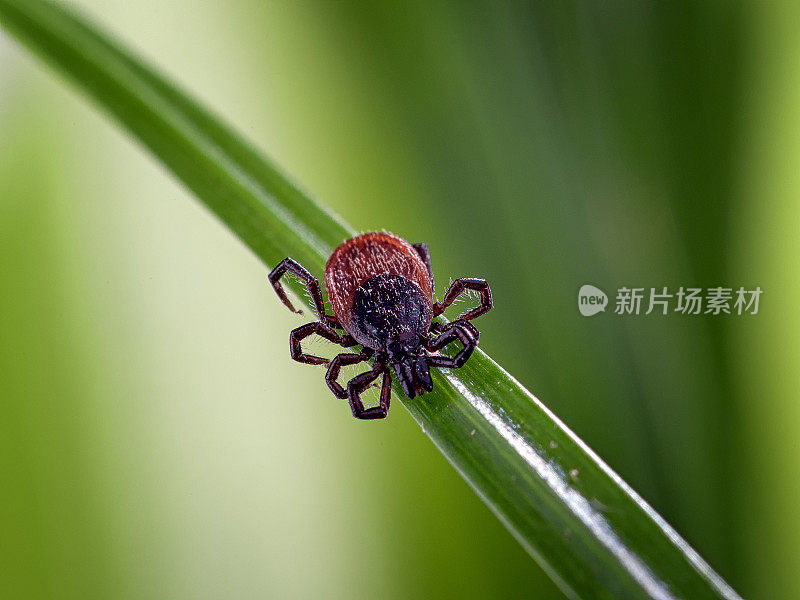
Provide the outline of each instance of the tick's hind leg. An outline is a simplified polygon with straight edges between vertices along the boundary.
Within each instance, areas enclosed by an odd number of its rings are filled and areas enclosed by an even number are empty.
[[[391,388],[391,376],[384,363],[376,362],[371,371],[364,372],[350,380],[347,386],[347,395],[354,418],[362,419],[378,419],[386,417],[390,408]],[[380,402],[378,406],[365,408],[359,396],[383,373],[383,379],[381,387]]]
[[[432,291],[435,286],[435,281],[433,275],[430,252],[427,244],[423,243],[416,243],[411,246],[415,249],[426,266],[431,281]]]
[[[292,359],[298,362],[317,365],[331,363],[329,359],[309,354],[303,352],[301,345],[302,340],[312,335],[316,334],[323,338],[340,345],[344,347],[350,347],[356,344],[355,340],[348,335],[340,335],[330,327],[321,322],[313,322],[304,325],[293,330],[290,334],[290,355]]]
[[[449,368],[460,368],[472,354],[477,345],[477,341],[472,334],[469,324],[463,321],[455,321],[446,327],[442,334],[427,343],[426,348],[430,351],[436,351],[456,340],[460,341],[463,347],[454,357],[442,356],[428,356],[428,365]]]
[[[477,292],[480,296],[480,304],[474,308],[461,315],[453,320],[471,320],[485,313],[492,308],[493,304],[491,291],[487,281],[483,279],[473,278],[459,278],[452,282],[444,297],[443,302],[437,302],[433,304],[434,316],[440,315],[466,290],[471,290]]]
[[[319,283],[315,277],[304,267],[298,262],[291,257],[287,257],[280,262],[268,275],[269,280],[282,302],[286,306],[293,312],[298,314],[302,314],[302,310],[296,310],[287,296],[285,291],[279,280],[288,272],[298,277],[305,286],[311,296],[315,310],[320,320],[326,324],[335,326],[339,325],[336,318],[325,314],[325,309]]]

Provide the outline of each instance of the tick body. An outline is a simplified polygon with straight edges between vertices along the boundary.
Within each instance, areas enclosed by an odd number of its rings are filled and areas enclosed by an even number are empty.
[[[335,396],[349,401],[354,417],[362,419],[385,418],[389,410],[391,391],[391,373],[395,374],[406,396],[411,398],[433,389],[430,366],[455,368],[463,366],[478,344],[479,332],[469,321],[492,308],[491,290],[484,279],[463,278],[453,281],[440,304],[434,300],[434,281],[427,244],[411,244],[389,233],[379,232],[360,235],[345,242],[335,249],[326,265],[324,279],[333,316],[326,313],[318,281],[294,259],[286,258],[270,273],[269,279],[281,300],[290,309],[297,313],[278,280],[288,272],[299,278],[309,291],[319,320],[294,329],[290,335],[290,354],[295,361],[310,364],[328,364],[326,382]],[[314,334],[347,348],[361,344],[362,351],[339,354],[332,360],[304,353],[300,341]],[[480,294],[481,303],[446,326],[432,321],[468,289]],[[365,361],[374,357],[373,369],[355,376],[344,388],[337,381],[341,366]],[[359,396],[383,375],[379,405],[366,409]],[[463,348],[453,357],[432,354],[457,339]]]

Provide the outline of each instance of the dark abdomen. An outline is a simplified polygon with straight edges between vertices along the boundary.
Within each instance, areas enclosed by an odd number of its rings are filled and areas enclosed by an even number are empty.
[[[385,348],[389,340],[403,340],[418,336],[427,331],[432,318],[430,304],[423,295],[419,287],[401,276],[384,274],[372,277],[356,290],[353,303],[350,335],[362,344],[374,348]]]

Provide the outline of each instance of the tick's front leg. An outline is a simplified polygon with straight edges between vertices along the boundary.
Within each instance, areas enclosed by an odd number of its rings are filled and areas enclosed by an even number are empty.
[[[473,336],[467,322],[462,321],[455,321],[448,326],[440,336],[433,340],[429,341],[426,347],[430,351],[436,351],[456,340],[460,341],[463,347],[461,351],[453,357],[443,356],[430,356],[427,358],[429,365],[433,366],[449,368],[460,368],[471,355],[474,350],[477,346],[477,341]]]
[[[385,418],[388,414],[390,406],[391,388],[391,376],[385,365],[377,361],[372,370],[358,375],[349,381],[347,388],[347,394],[353,415],[357,418],[367,420]],[[383,378],[379,405],[366,409],[359,396],[383,373]]]
[[[373,353],[370,349],[366,348],[359,353],[343,353],[338,355],[331,361],[325,377],[325,380],[329,388],[336,397],[342,399],[347,399],[348,395],[346,389],[341,386],[337,380],[342,366],[357,364],[369,359]]]

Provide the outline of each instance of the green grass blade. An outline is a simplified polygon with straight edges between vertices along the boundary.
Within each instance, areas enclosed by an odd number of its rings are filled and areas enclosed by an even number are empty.
[[[403,403],[430,438],[532,556],[572,598],[738,598],[737,594],[636,494],[538,400],[480,350],[461,370],[435,373],[435,391]],[[61,71],[146,147],[210,209],[269,267],[289,254],[320,276],[329,252],[354,231],[301,190],[241,138],[162,77],[79,18],[57,6],[37,0],[0,0],[1,24],[31,50]]]

